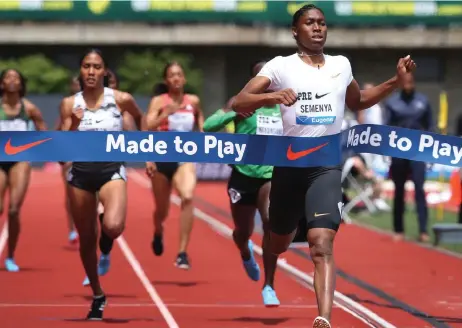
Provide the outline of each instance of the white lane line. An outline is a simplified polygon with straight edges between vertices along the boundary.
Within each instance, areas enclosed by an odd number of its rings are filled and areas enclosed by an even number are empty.
[[[174,303],[170,304],[164,304],[169,307],[184,308],[230,308],[263,308],[262,304],[191,304]],[[88,304],[79,304],[47,303],[0,303],[0,308],[9,308],[20,307],[29,308],[62,307],[88,307]],[[157,307],[157,305],[152,303],[129,303],[125,304],[121,303],[109,303],[107,307],[118,307],[122,308],[127,307],[135,307],[144,308]],[[317,305],[281,305],[278,307],[288,309],[317,309]]]
[[[1,256],[3,252],[7,242],[8,238],[8,224],[6,219],[5,222],[2,228],[0,235],[0,256]]]
[[[154,287],[149,280],[146,274],[142,268],[139,262],[125,240],[123,236],[120,236],[117,241],[125,257],[142,284],[154,303],[155,303],[170,328],[180,328],[165,304],[159,295]]]

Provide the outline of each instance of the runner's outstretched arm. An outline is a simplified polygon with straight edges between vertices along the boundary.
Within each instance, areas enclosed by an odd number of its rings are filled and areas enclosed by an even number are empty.
[[[363,110],[369,108],[378,103],[394,91],[400,84],[404,76],[412,72],[416,66],[410,55],[404,58],[401,58],[398,62],[396,75],[387,81],[372,88],[365,90],[361,90],[356,80],[353,80],[347,88],[346,103],[350,110]]]

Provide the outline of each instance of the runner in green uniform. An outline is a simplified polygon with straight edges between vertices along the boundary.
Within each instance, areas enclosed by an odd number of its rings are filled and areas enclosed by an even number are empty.
[[[250,239],[254,229],[254,219],[258,208],[263,225],[263,260],[265,275],[262,294],[264,304],[268,307],[277,307],[280,303],[274,290],[274,279],[276,267],[277,256],[267,251],[267,247],[269,235],[269,196],[273,167],[265,165],[234,165],[228,184],[228,192],[233,220],[235,227],[233,233],[233,239],[240,252],[247,275],[254,281],[258,281],[260,277],[260,270],[253,253],[253,245]],[[244,134],[271,135],[282,135],[283,128],[281,114],[278,106],[261,108],[252,113],[236,113],[230,107],[231,99],[224,109],[220,109],[206,120],[204,124],[204,131],[215,132],[225,128],[230,122],[234,122],[235,128],[235,133]],[[252,67],[253,77],[257,74],[266,62],[259,62]]]
[[[33,122],[36,130],[46,130],[46,125],[42,117],[40,110],[32,103],[24,98],[26,90],[25,78],[17,71],[12,69],[8,69],[0,73],[0,131],[29,131]],[[20,223],[19,219],[21,207],[25,197],[29,183],[31,168],[30,163],[26,162],[0,162],[0,216],[3,211],[3,202],[7,187],[9,191],[8,220],[8,252],[5,261],[5,269],[10,272],[16,272],[20,270],[14,259],[14,253],[17,245],[20,229]]]

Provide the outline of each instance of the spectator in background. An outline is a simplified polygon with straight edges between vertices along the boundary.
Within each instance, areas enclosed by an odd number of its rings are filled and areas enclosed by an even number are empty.
[[[396,234],[396,239],[401,241],[404,237],[404,231],[403,216],[405,208],[405,183],[410,176],[414,184],[416,206],[418,215],[419,231],[419,241],[423,242],[427,242],[429,238],[427,231],[428,211],[424,189],[424,185],[426,174],[426,163],[418,161],[396,158],[392,158],[390,170],[390,174],[395,186],[393,217],[394,230]],[[402,90],[392,95],[385,104],[386,124],[392,126],[427,131],[433,131],[432,109],[426,96],[421,93],[415,91],[415,82],[412,74],[408,74],[403,83]]]

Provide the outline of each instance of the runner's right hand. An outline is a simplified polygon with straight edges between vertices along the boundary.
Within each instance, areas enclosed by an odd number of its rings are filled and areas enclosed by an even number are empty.
[[[179,104],[175,102],[169,104],[164,107],[163,114],[167,116],[174,113],[176,111],[181,108],[181,104]]]
[[[147,162],[146,165],[146,173],[151,179],[157,171],[157,167],[155,163],[153,162]]]
[[[279,91],[270,93],[268,94],[270,101],[270,103],[274,105],[281,104],[282,104],[289,107],[293,105],[297,100],[297,95],[293,89],[285,89]]]
[[[80,123],[84,115],[84,109],[83,109],[79,107],[78,108],[74,108],[72,112],[72,120],[77,123]]]

